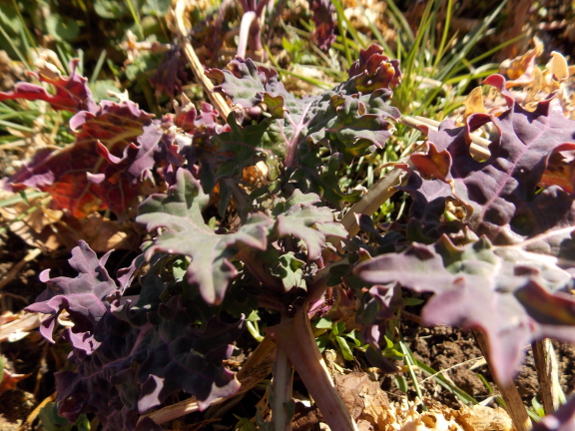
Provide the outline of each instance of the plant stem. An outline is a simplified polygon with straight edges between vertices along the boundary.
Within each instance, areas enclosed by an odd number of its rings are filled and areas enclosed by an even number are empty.
[[[492,373],[497,386],[505,403],[505,407],[511,418],[514,426],[517,431],[529,431],[532,427],[531,421],[517,389],[513,381],[509,382],[504,382],[499,379],[495,373]],[[489,356],[488,343],[483,334],[477,330],[471,330],[480,348],[491,369],[491,362]]]
[[[293,318],[287,318],[277,325],[267,328],[266,332],[281,346],[296,369],[299,375],[321,412],[326,422],[332,431],[358,431],[356,424],[335,388],[333,383],[323,363],[323,359],[315,340],[307,313],[307,304],[298,309]]]
[[[285,351],[280,345],[276,345],[276,358],[273,371],[273,391],[272,418],[275,431],[291,431],[291,416],[288,412],[287,407],[292,400],[293,368]]]
[[[246,52],[248,41],[252,24],[257,18],[255,11],[248,11],[243,14],[241,22],[240,29],[239,39],[237,51],[237,56],[243,59],[247,58],[246,57]]]

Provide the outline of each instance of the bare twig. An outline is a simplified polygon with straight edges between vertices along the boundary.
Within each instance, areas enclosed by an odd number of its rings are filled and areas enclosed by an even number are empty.
[[[12,266],[12,267],[6,274],[0,282],[0,290],[2,289],[15,278],[24,265],[33,260],[41,254],[41,250],[37,248],[32,250],[20,261]]]
[[[28,416],[25,422],[21,426],[17,431],[23,431],[27,429],[30,429],[33,423],[36,419],[41,411],[48,403],[53,402],[56,398],[56,391],[43,400]]]
[[[214,86],[210,79],[204,74],[204,69],[197,56],[193,47],[188,39],[188,31],[185,26],[184,19],[185,5],[183,0],[178,0],[173,11],[176,22],[176,30],[180,45],[188,60],[195,76],[204,89],[210,100],[219,113],[222,118],[226,121],[231,110],[222,95],[213,91]]]
[[[397,187],[405,176],[405,171],[399,169],[395,169],[375,183],[361,199],[353,205],[343,218],[341,222],[352,238],[359,230],[359,225],[356,217],[361,214],[370,216],[397,191]],[[408,159],[404,162],[412,167],[411,163]]]
[[[4,324],[0,326],[0,342],[3,342],[9,340],[13,334],[20,333],[24,333],[32,330],[40,326],[41,321],[39,313],[27,313],[20,315],[14,320]]]

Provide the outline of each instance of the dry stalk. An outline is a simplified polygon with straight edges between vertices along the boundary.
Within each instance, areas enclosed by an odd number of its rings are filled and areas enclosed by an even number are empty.
[[[176,29],[179,43],[189,62],[195,77],[199,81],[208,97],[223,119],[226,121],[231,110],[222,95],[213,91],[214,86],[210,79],[205,74],[203,66],[196,55],[195,51],[188,38],[188,33],[183,18],[185,10],[185,5],[183,0],[178,0],[173,10],[176,24]]]
[[[560,404],[559,395],[562,391],[559,381],[559,369],[556,356],[551,341],[548,339],[533,342],[532,347],[540,388],[540,393],[543,405],[546,415],[551,414],[559,408]]]

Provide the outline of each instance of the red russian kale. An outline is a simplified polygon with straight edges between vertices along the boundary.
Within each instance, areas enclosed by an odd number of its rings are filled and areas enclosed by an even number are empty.
[[[280,267],[278,252],[271,244],[279,238],[292,237],[304,241],[309,261],[319,258],[327,237],[346,237],[346,232],[341,226],[333,221],[333,213],[328,208],[315,206],[320,200],[318,196],[311,194],[305,195],[296,190],[290,198],[276,205],[281,208],[275,220],[267,214],[257,212],[249,214],[241,226],[234,232],[225,234],[217,233],[204,222],[202,211],[208,203],[209,197],[203,191],[199,182],[185,169],[179,169],[176,173],[176,181],[166,194],[154,194],[144,201],[140,206],[136,221],[145,224],[149,233],[160,232],[144,254],[149,261],[155,253],[162,252],[185,255],[191,258],[186,270],[186,277],[189,284],[198,287],[203,299],[210,304],[221,304],[231,280],[238,275],[238,270],[232,261],[239,254],[247,261],[243,262],[253,270],[262,263],[250,261],[250,253],[260,254],[260,259],[265,259],[269,264],[275,260]],[[286,286],[287,291],[294,286]]]
[[[354,273],[367,282],[391,285],[395,283],[415,291],[436,293],[422,311],[423,320],[429,324],[459,325],[482,330],[488,338],[495,373],[505,380],[511,379],[523,356],[523,348],[529,341],[550,337],[575,342],[575,300],[570,293],[574,285],[572,256],[575,249],[572,236],[575,231],[575,207],[571,187],[566,190],[563,184],[572,184],[572,178],[546,174],[564,161],[575,148],[575,123],[552,109],[552,99],[540,102],[533,112],[525,110],[506,93],[502,76],[492,76],[485,81],[501,89],[508,102],[509,108],[499,115],[473,114],[464,126],[456,129],[450,120],[442,123],[438,132],[428,131],[428,152],[413,154],[410,159],[415,167],[407,184],[402,188],[414,198],[406,231],[407,240],[416,241],[402,252],[384,254],[359,264]],[[489,147],[490,157],[479,161],[470,154],[470,132],[489,123],[496,127]]]
[[[95,113],[98,108],[87,85],[87,79],[78,75],[75,71],[79,61],[77,58],[71,61],[69,66],[71,73],[69,77],[63,77],[59,71],[53,66],[46,64],[41,67],[39,72],[28,72],[40,81],[50,84],[56,89],[55,94],[50,94],[41,86],[25,82],[16,83],[14,91],[6,93],[0,92],[0,102],[8,99],[42,100],[49,103],[56,110],[66,110],[74,113],[84,111]]]
[[[131,267],[120,271],[117,284],[108,274],[104,266],[110,253],[99,259],[86,243],[82,242],[73,250],[70,265],[80,273],[76,278],[58,277],[50,279],[46,271],[40,278],[48,284],[46,291],[38,297],[38,302],[28,307],[28,311],[48,314],[41,327],[42,334],[51,341],[56,319],[63,310],[67,311],[74,326],[64,331],[64,337],[72,344],[73,350],[69,357],[70,362],[76,365],[76,371],[64,371],[56,374],[59,414],[74,423],[81,413],[95,413],[107,431],[143,430],[162,430],[151,419],[139,416],[152,408],[161,405],[170,394],[182,390],[197,397],[201,407],[208,406],[214,398],[232,395],[239,389],[239,383],[221,363],[233,353],[231,344],[243,330],[242,320],[232,324],[224,324],[215,317],[205,319],[190,299],[184,300],[180,294],[170,293],[170,287],[155,275],[148,275],[142,278],[140,295],[135,302],[121,301],[123,292],[130,286],[139,259],[135,260]]]
[[[64,109],[75,113],[68,124],[75,135],[74,143],[55,151],[48,149],[37,152],[32,161],[10,177],[4,180],[4,187],[12,191],[19,191],[29,187],[48,192],[53,197],[52,206],[69,212],[75,218],[83,218],[96,211],[109,209],[124,218],[141,193],[140,186],[144,177],[152,178],[154,169],[164,176],[180,166],[188,159],[193,164],[192,143],[199,147],[222,128],[215,122],[216,114],[210,105],[204,104],[199,114],[189,101],[174,114],[168,114],[160,120],[152,120],[153,115],[139,109],[131,100],[118,103],[103,100],[98,107],[93,100],[85,79],[74,73],[76,62],[71,62],[72,74],[68,77],[57,76],[47,77],[48,70],[34,75],[55,87],[55,95],[48,94],[42,87],[26,83],[17,84],[16,90],[10,93],[0,93],[0,100],[19,98],[46,101],[55,109]]]
[[[394,130],[393,121],[400,117],[399,111],[387,103],[391,96],[391,88],[399,82],[400,73],[397,62],[390,62],[382,53],[382,48],[375,45],[361,52],[361,58],[352,67],[347,81],[317,96],[299,99],[285,90],[275,71],[255,64],[252,60],[237,59],[231,62],[228,70],[209,69],[206,74],[217,83],[216,90],[231,98],[233,105],[239,108],[230,115],[228,121],[231,131],[214,137],[214,141],[218,146],[214,178],[201,178],[205,188],[223,178],[238,178],[245,167],[253,165],[260,159],[271,161],[278,158],[283,160],[283,166],[290,179],[300,190],[319,194],[328,201],[338,206],[342,200],[352,201],[358,198],[358,193],[344,194],[338,186],[339,171],[344,162],[349,162],[355,157],[368,154],[383,146]],[[320,155],[320,148],[325,149],[323,159]]]

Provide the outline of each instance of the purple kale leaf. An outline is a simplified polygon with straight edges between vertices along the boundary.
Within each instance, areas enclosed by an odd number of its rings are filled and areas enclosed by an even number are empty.
[[[233,343],[243,330],[243,320],[230,324],[221,323],[215,315],[206,321],[193,302],[165,291],[169,286],[158,277],[150,274],[142,278],[140,295],[134,304],[129,300],[120,302],[122,293],[130,284],[139,260],[119,273],[118,282],[112,280],[103,266],[109,254],[98,260],[95,254],[84,242],[73,251],[70,263],[79,273],[77,278],[59,277],[48,280],[48,288],[28,310],[52,314],[44,324],[43,335],[51,340],[55,317],[64,309],[68,311],[74,326],[62,334],[72,345],[73,349],[69,357],[70,362],[76,366],[75,371],[64,371],[56,374],[59,414],[73,422],[82,414],[95,413],[106,431],[162,430],[148,418],[140,418],[141,414],[162,404],[169,395],[181,390],[196,396],[201,407],[206,407],[216,397],[233,395],[240,387],[233,374],[223,366],[222,361],[230,356]]]
[[[382,284],[395,283],[418,292],[431,292],[436,294],[428,301],[422,313],[423,323],[453,325],[479,329],[486,334],[489,344],[494,370],[502,379],[510,380],[523,359],[523,348],[529,341],[550,337],[575,342],[575,299],[568,293],[574,284],[573,278],[569,272],[556,265],[557,259],[527,251],[519,246],[493,246],[486,237],[464,246],[455,246],[445,234],[434,245],[413,244],[403,252],[385,254],[359,264],[353,272],[366,282]]]
[[[575,221],[573,209],[573,196],[559,184],[552,184],[550,177],[543,178],[553,156],[559,151],[573,151],[575,147],[575,121],[568,119],[561,113],[551,109],[552,99],[539,102],[536,109],[531,112],[524,109],[508,95],[509,108],[499,115],[475,114],[470,116],[465,127],[457,128],[448,120],[443,123],[438,132],[428,131],[430,150],[428,155],[415,154],[412,159],[420,176],[425,173],[421,187],[411,187],[411,193],[423,193],[427,182],[444,181],[451,186],[453,193],[447,192],[444,186],[443,198],[435,197],[436,206],[449,198],[456,201],[466,212],[464,223],[478,235],[486,235],[496,244],[513,244],[547,231],[571,226]],[[490,122],[496,129],[496,135],[489,146],[490,157],[483,161],[476,160],[470,153],[469,148],[471,131]],[[489,78],[487,82],[503,87],[502,77],[498,75]],[[443,174],[434,173],[429,180],[430,166],[438,167]],[[436,222],[442,223],[437,216],[436,211]]]
[[[140,205],[137,221],[146,225],[148,231],[152,232],[161,227],[159,235],[146,251],[146,255],[149,259],[156,251],[160,251],[188,256],[192,259],[186,272],[188,283],[198,286],[204,300],[211,304],[219,304],[223,300],[229,281],[236,276],[237,270],[231,260],[241,248],[247,247],[265,251],[267,245],[267,236],[272,220],[264,214],[252,214],[236,232],[225,234],[218,234],[204,222],[202,211],[208,203],[209,198],[203,191],[199,182],[186,169],[179,169],[176,174],[176,184],[170,187],[168,195],[158,194],[151,196]]]
[[[411,195],[410,220],[403,230],[407,238],[397,238],[402,228],[394,232],[396,252],[381,255],[357,265],[353,273],[366,282],[387,285],[395,283],[418,292],[435,293],[421,312],[424,323],[454,325],[480,329],[487,336],[494,372],[505,381],[511,379],[522,359],[524,345],[534,340],[549,337],[572,342],[575,338],[575,299],[571,293],[575,282],[573,278],[575,209],[569,170],[557,168],[569,160],[569,153],[575,149],[575,122],[552,108],[552,99],[539,103],[534,111],[524,110],[505,89],[503,77],[495,76],[485,81],[500,88],[508,103],[508,109],[498,115],[476,114],[470,116],[464,127],[456,128],[450,120],[442,123],[437,132],[428,131],[428,152],[412,154],[411,158],[414,168],[407,183],[400,188]],[[488,124],[494,126],[488,157],[481,160],[470,153],[471,131]],[[370,289],[372,295],[383,296],[379,289]],[[413,243],[406,249],[401,248],[406,239]]]
[[[42,100],[47,102],[56,110],[66,110],[74,113],[84,111],[95,113],[98,108],[92,97],[92,94],[87,84],[87,79],[78,75],[75,71],[79,62],[76,58],[69,63],[70,76],[65,77],[53,66],[46,63],[39,66],[39,72],[30,73],[40,81],[50,84],[55,88],[55,94],[50,94],[41,86],[24,82],[17,83],[14,91],[7,93],[0,93],[0,101],[11,99]]]
[[[76,278],[61,277],[49,278],[49,270],[43,271],[40,275],[40,280],[48,284],[47,289],[39,295],[36,302],[28,307],[28,311],[44,313],[51,315],[42,321],[40,331],[45,338],[54,343],[52,335],[56,321],[61,312],[66,310],[75,324],[72,330],[73,347],[84,349],[89,355],[98,345],[98,341],[93,338],[95,327],[109,309],[111,304],[117,304],[122,293],[126,286],[130,281],[134,268],[123,272],[122,282],[118,285],[109,275],[104,266],[112,251],[107,253],[99,260],[96,255],[84,241],[80,241],[79,246],[72,249],[72,256],[69,262],[72,268],[80,273]]]

